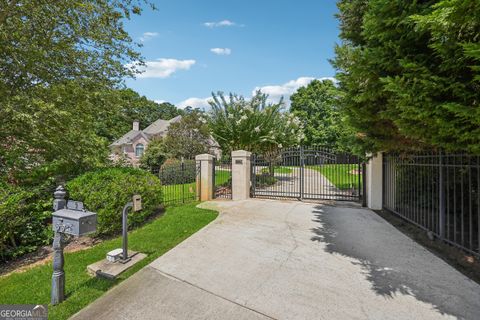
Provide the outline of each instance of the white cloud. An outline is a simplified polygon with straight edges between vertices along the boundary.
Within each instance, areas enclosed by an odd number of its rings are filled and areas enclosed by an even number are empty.
[[[138,78],[166,78],[170,76],[174,73],[179,70],[188,70],[197,62],[193,59],[188,60],[166,59],[162,58],[152,61],[146,61],[145,66],[141,66],[137,68],[143,73],[137,75]],[[126,66],[131,68],[132,64]]]
[[[252,96],[259,90],[264,93],[269,95],[268,102],[273,103],[277,103],[283,95],[284,101],[287,107],[291,106],[290,105],[290,96],[298,90],[298,88],[306,86],[312,81],[316,79],[319,80],[331,80],[336,83],[337,81],[335,78],[331,77],[316,78],[312,77],[300,77],[295,80],[291,80],[281,85],[257,86],[252,92]],[[214,100],[210,97],[204,98],[191,97],[177,104],[177,107],[183,109],[189,106],[196,108],[204,109],[209,109],[210,107],[209,101]],[[252,97],[246,97],[246,99],[250,99]]]
[[[183,109],[189,106],[195,108],[199,108],[201,109],[210,107],[209,101],[210,101],[214,100],[210,97],[206,98],[199,98],[193,97],[185,100],[177,104],[177,108]]]
[[[232,51],[231,50],[230,48],[213,48],[209,50],[212,52],[218,55],[230,55]]]
[[[160,34],[157,32],[146,32],[140,37],[140,41],[143,42],[147,41],[153,38],[158,36]]]
[[[155,103],[161,104],[167,102],[166,100],[154,100]]]
[[[321,80],[331,80],[336,82],[336,79],[331,77],[318,78],[310,77],[299,77],[298,79],[289,81],[281,85],[272,85],[257,87],[252,91],[252,96],[256,91],[260,90],[261,92],[269,95],[268,102],[278,102],[282,96],[287,106],[291,105],[290,104],[290,96],[294,93],[301,87],[307,86],[310,82],[316,79]]]
[[[203,25],[209,28],[225,27],[242,26],[244,25],[240,25],[232,21],[228,20],[221,20],[223,21],[211,22],[205,22]]]

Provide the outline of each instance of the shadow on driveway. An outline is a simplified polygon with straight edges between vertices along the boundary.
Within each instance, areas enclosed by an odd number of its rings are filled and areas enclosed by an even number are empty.
[[[376,294],[388,299],[392,298],[397,294],[410,295],[421,301],[431,304],[441,313],[468,319],[479,319],[480,313],[476,284],[470,280],[471,286],[459,286],[467,283],[462,275],[443,261],[439,259],[372,212],[360,209],[351,209],[339,210],[335,207],[323,206],[315,206],[313,210],[314,217],[313,221],[320,225],[311,230],[314,234],[310,240],[324,243],[326,247],[325,251],[332,254],[337,254],[354,259],[353,264],[360,265],[368,281],[372,283],[372,288]]]

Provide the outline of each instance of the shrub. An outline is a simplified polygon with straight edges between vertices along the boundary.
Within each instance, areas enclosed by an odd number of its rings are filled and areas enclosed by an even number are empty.
[[[182,184],[187,183],[191,183],[196,181],[196,164],[195,160],[184,160],[182,168],[182,161],[177,159],[167,159],[164,164],[163,164],[159,173],[159,177],[163,185]]]
[[[48,244],[52,236],[52,230],[44,224],[51,218],[51,202],[47,191],[42,192],[35,189],[26,189],[6,183],[0,182],[0,260],[5,261],[10,260],[26,253],[36,250],[38,246]]]
[[[265,188],[273,185],[277,183],[278,179],[268,173],[267,174],[261,173],[263,174],[256,174],[255,177],[255,186],[258,188]]]
[[[152,172],[158,172],[160,168],[165,161],[167,157],[165,150],[165,146],[162,138],[152,140],[149,144],[144,154],[140,160],[140,167],[144,169],[148,170]]]
[[[132,195],[139,194],[142,196],[142,201],[143,211],[135,212],[130,211],[128,217],[128,223],[129,227],[136,226],[144,222],[147,218],[153,214],[161,207],[162,197],[162,189],[160,181],[156,176],[143,170],[131,168],[108,168],[84,174],[67,183],[67,189],[69,193],[69,198],[76,200],[83,201],[87,209],[98,213],[97,235],[107,235],[116,233],[121,231],[122,227],[122,209],[127,202],[131,201]]]

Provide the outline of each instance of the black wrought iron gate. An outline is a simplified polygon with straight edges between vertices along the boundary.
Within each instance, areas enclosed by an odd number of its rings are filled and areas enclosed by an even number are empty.
[[[363,192],[363,179],[364,167],[359,157],[348,153],[336,152],[330,149],[321,147],[293,147],[270,153],[252,156],[252,185],[251,192],[253,197],[276,198],[292,198],[318,200],[348,200],[353,201],[362,199]]]

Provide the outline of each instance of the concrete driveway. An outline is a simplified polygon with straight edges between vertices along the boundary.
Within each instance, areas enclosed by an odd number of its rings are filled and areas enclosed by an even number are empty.
[[[335,199],[335,197],[339,195],[347,196],[352,196],[352,190],[340,190],[323,175],[319,171],[308,168],[304,168],[304,177],[303,182],[304,192],[307,196],[320,195],[327,199]],[[290,195],[297,193],[300,197],[301,172],[300,167],[288,167],[292,172],[287,174],[279,173],[275,173],[276,183],[272,185],[262,187],[256,186],[255,192],[259,195],[268,195],[275,194],[280,197],[284,195]],[[258,173],[269,167],[256,167]]]
[[[355,205],[331,206],[298,202],[253,199],[245,201],[204,202],[203,207],[218,208],[222,213],[218,219],[113,289],[74,317],[76,319],[383,319],[480,319],[480,286],[466,277],[398,231],[374,213]]]

